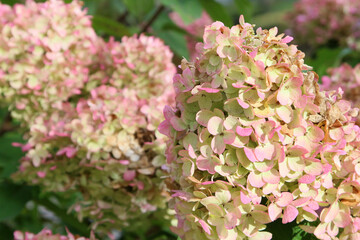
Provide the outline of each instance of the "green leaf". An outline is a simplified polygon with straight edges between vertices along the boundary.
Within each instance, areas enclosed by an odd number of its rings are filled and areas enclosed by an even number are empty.
[[[162,39],[169,47],[170,45],[171,50],[175,52],[175,54],[181,57],[183,57],[187,59],[189,59],[189,53],[188,49],[186,45],[186,40],[184,35],[179,33],[175,31],[161,31],[156,33],[156,35]]]
[[[339,63],[339,59],[341,59],[342,55],[342,49],[340,48],[322,48],[317,50],[316,55],[314,59],[309,59],[307,63],[308,65],[312,66],[314,71],[318,73],[320,77],[324,75],[326,75],[327,69],[331,67],[336,67]]]
[[[17,3],[22,3],[22,1],[20,0],[1,0],[0,2],[3,4],[11,5],[12,6]]]
[[[289,223],[285,224],[282,224],[282,220],[281,219],[277,219],[277,220],[268,224],[267,225],[267,231],[271,232],[273,234],[272,238],[273,240],[277,240],[292,239],[293,232],[292,231],[292,227],[293,227],[297,224],[294,222]]]
[[[120,38],[124,36],[128,36],[132,35],[128,28],[124,25],[111,19],[102,16],[96,15],[92,18],[92,23],[93,27],[96,31]]]
[[[89,226],[85,223],[83,222],[79,222],[79,221],[73,213],[69,213],[64,209],[60,207],[56,204],[51,201],[51,197],[47,197],[49,198],[43,198],[33,199],[35,202],[45,207],[50,211],[51,211],[65,223],[70,229],[74,229],[75,230],[80,234],[85,236],[89,236],[90,232]]]
[[[27,201],[31,200],[31,192],[29,187],[16,185],[12,183],[5,181],[0,184],[0,204],[1,208],[0,215],[0,221],[5,220],[9,220],[15,217],[21,212],[25,205]]]
[[[4,223],[0,223],[0,236],[5,239],[13,239],[13,229],[8,226],[8,225]]]
[[[196,19],[201,17],[202,13],[202,7],[199,3],[198,0],[160,0],[160,2],[164,5],[168,7],[180,15],[181,19],[183,20],[185,24],[189,24],[196,20]]]
[[[316,240],[317,238],[312,234],[310,234],[301,229],[299,226],[296,226],[292,228],[293,234],[292,238],[290,239],[295,240]]]
[[[168,26],[173,23],[166,13],[161,13],[154,23],[152,25],[152,29],[156,36],[161,38],[171,49],[177,56],[182,57],[189,59],[189,52],[186,43],[185,34],[178,32],[180,31],[173,30],[169,30]]]
[[[2,125],[5,119],[8,114],[8,112],[7,108],[0,108],[0,126]]]
[[[142,18],[147,14],[154,8],[155,2],[154,0],[123,0],[123,2],[127,8],[129,12],[138,18]]]
[[[287,13],[287,11],[282,10],[280,11],[268,12],[254,16],[251,23],[256,25],[258,27],[266,28],[270,28],[276,26],[281,29],[287,28],[286,21],[284,21],[285,16]]]
[[[236,6],[240,15],[244,15],[245,21],[250,22],[251,22],[252,17],[254,12],[254,7],[250,0],[234,0]]]
[[[200,3],[206,11],[214,21],[219,21],[223,22],[226,26],[230,26],[229,27],[233,25],[233,22],[230,16],[223,5],[219,3],[214,0],[199,0]]]
[[[20,148],[18,147],[13,147],[12,144],[14,142],[23,142],[23,140],[20,134],[14,132],[10,132],[5,134],[0,138],[0,179],[9,177],[11,174],[17,170],[19,163],[19,159],[24,155]]]

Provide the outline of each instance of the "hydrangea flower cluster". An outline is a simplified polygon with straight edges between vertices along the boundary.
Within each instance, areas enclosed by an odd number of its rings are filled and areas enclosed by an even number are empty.
[[[91,26],[90,17],[86,15],[86,11],[81,9],[83,3],[76,0],[69,4],[56,0],[51,0],[40,4],[32,0],[27,0],[25,5],[17,4],[12,8],[6,5],[0,4],[0,86],[0,94],[10,106],[14,118],[27,121],[31,119],[36,113],[54,108],[74,95],[80,94],[81,90],[88,79],[88,72],[92,59],[92,55],[96,53],[95,45],[98,38]]]
[[[124,37],[120,43],[111,39],[108,43],[96,36],[91,26],[91,22],[78,0],[66,5],[63,1],[51,0],[45,3],[37,3],[30,0],[24,5],[17,5],[12,9],[1,4],[0,12],[1,16],[0,65],[1,72],[0,85],[1,93],[8,101],[13,115],[20,120],[27,131],[24,135],[28,142],[24,145],[14,144],[21,147],[27,154],[21,161],[20,171],[13,177],[26,183],[41,185],[45,191],[73,191],[81,193],[81,198],[73,207],[80,219],[87,217],[91,219],[94,227],[106,232],[111,228],[122,228],[145,212],[150,214],[159,208],[164,208],[168,198],[163,177],[166,172],[164,151],[165,147],[164,135],[159,134],[157,127],[163,119],[162,110],[165,106],[173,103],[174,93],[171,83],[176,68],[172,63],[172,52],[161,40],[154,37],[140,36]],[[8,56],[5,51],[15,51]]]
[[[204,31],[205,26],[209,25],[213,22],[209,15],[204,11],[200,17],[190,24],[185,24],[178,13],[174,12],[170,13],[170,17],[174,22],[177,25],[191,35],[186,35],[187,47],[189,51],[191,59],[195,59],[196,55],[196,52],[195,47],[197,42],[197,38],[202,38]]]
[[[317,83],[318,77],[304,62],[304,54],[294,45],[287,45],[293,38],[282,34],[278,35],[277,28],[267,30],[255,29],[240,16],[240,24],[229,28],[218,22],[206,27],[202,42],[197,45],[199,57],[193,62],[183,61],[181,65],[182,73],[175,76],[176,108],[166,107],[164,111],[165,121],[160,124],[159,131],[170,137],[167,150],[167,156],[175,183],[172,184],[172,206],[176,212],[178,225],[172,230],[184,239],[219,239],[223,240],[248,239],[272,239],[272,234],[266,231],[266,224],[279,219],[285,224],[296,220],[304,230],[313,233],[320,239],[358,239],[360,235],[360,202],[359,198],[360,184],[359,158],[360,130],[352,120],[358,113],[358,109],[352,109],[350,103],[341,99],[341,92],[320,92]]]
[[[332,68],[328,70],[328,76],[322,76],[322,83],[320,86],[321,89],[329,91],[332,90],[337,90],[340,88],[344,91],[343,95],[345,99],[352,102],[355,107],[360,108],[360,64],[356,65],[353,69],[349,64],[346,63],[336,68]],[[360,124],[360,120],[358,117],[357,122],[358,126]]]
[[[35,234],[27,232],[24,233],[20,231],[15,231],[14,234],[14,240],[95,240],[95,238],[94,237],[90,237],[90,239],[84,237],[76,236],[68,232],[68,235],[66,236],[62,236],[59,234],[54,234],[50,231],[52,230],[44,229],[42,231],[37,234]]]
[[[51,191],[81,190],[83,200],[74,205],[73,209],[78,212],[80,218],[89,217],[95,221],[94,228],[100,223],[105,230],[114,227],[122,228],[128,224],[127,220],[138,217],[142,213],[155,211],[159,207],[164,208],[168,197],[163,179],[165,159],[164,154],[165,145],[164,136],[158,134],[157,127],[163,119],[162,108],[173,101],[174,93],[166,80],[174,74],[174,68],[165,75],[162,88],[158,87],[158,93],[163,95],[140,98],[138,88],[117,88],[110,85],[101,85],[91,90],[89,97],[79,99],[75,107],[67,103],[63,103],[61,110],[39,114],[30,125],[29,139],[27,145],[23,146],[27,153],[26,157],[22,160],[21,168],[16,177],[33,184],[39,184]],[[160,54],[170,50],[163,45]],[[143,87],[149,90],[153,88]]]
[[[320,0],[316,1],[308,0],[300,0],[295,4],[294,11],[288,14],[287,16],[291,23],[291,29],[296,37],[297,41],[314,45],[322,45],[327,43],[330,41],[335,41],[341,45],[347,45],[353,48],[360,49],[360,2],[356,0]]]

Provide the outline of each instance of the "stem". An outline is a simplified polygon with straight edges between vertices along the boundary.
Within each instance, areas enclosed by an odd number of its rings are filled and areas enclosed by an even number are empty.
[[[140,33],[144,33],[147,32],[148,29],[157,18],[160,14],[165,8],[162,4],[156,11],[152,17],[150,18],[148,22],[144,24],[140,32]]]
[[[127,9],[123,14],[120,15],[117,19],[118,22],[122,23],[128,15],[129,13]]]
[[[10,132],[17,129],[17,127],[12,125],[12,119],[10,114],[8,113],[6,116],[0,129],[0,137],[7,133],[8,132]]]

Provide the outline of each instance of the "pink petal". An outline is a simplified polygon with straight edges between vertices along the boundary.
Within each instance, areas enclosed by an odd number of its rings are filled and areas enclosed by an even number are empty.
[[[217,116],[214,116],[209,119],[207,126],[209,133],[215,136],[216,135],[220,134],[223,130],[223,119]]]
[[[326,215],[323,222],[328,223],[335,219],[336,215],[337,216],[339,212],[339,204],[337,201],[333,203],[330,207],[326,213]]]
[[[123,178],[125,181],[132,181],[135,177],[136,173],[135,170],[128,170],[124,173]]]
[[[210,159],[206,158],[200,155],[197,159],[196,162],[197,167],[198,169],[203,171],[207,171],[211,174],[215,174],[215,169],[213,168],[217,165]]]
[[[186,124],[179,118],[175,116],[171,118],[170,121],[170,122],[174,129],[178,131],[182,131],[186,129]]]
[[[214,137],[213,138],[211,142],[211,147],[214,152],[218,154],[222,154],[224,151],[226,146],[224,142],[223,137],[219,135],[218,135]]]
[[[223,140],[225,144],[232,144],[234,141],[236,136],[234,132],[231,130],[225,130],[224,133]]]
[[[280,198],[277,199],[276,204],[281,207],[284,207],[289,205],[293,200],[293,195],[289,192],[283,192],[280,197]]]
[[[272,184],[278,184],[280,180],[280,178],[279,173],[274,169],[270,169],[272,170],[262,173],[262,178],[264,182]]]
[[[253,172],[249,172],[251,173],[248,176],[248,180],[250,184],[254,187],[260,188],[261,187],[265,185],[265,184],[262,179],[261,175],[258,175]]]
[[[253,130],[250,126],[250,128],[243,128],[239,126],[237,126],[236,129],[237,134],[239,134],[241,136],[250,136]]]
[[[199,90],[202,90],[207,92],[208,93],[216,93],[220,91],[219,89],[207,88],[199,88]]]
[[[212,112],[208,110],[200,110],[196,115],[196,121],[201,125],[205,127],[207,127],[209,119],[214,116],[216,115]]]
[[[158,129],[160,133],[165,135],[166,136],[170,137],[171,129],[171,125],[169,121],[167,120],[165,120],[159,124]]]
[[[298,207],[302,206],[308,203],[311,198],[312,197],[302,197],[304,198],[300,198],[293,201],[292,204],[293,206]]]
[[[291,205],[290,205],[286,207],[284,211],[284,214],[282,219],[282,223],[285,224],[291,222],[297,217],[298,213],[298,212],[297,208]]]
[[[174,115],[175,117],[175,114],[171,107],[167,105],[166,105],[163,110],[163,114],[166,120],[170,120]]]
[[[260,145],[256,147],[254,152],[256,157],[259,161],[263,161],[265,159],[271,160],[274,157],[275,151],[274,145],[271,144],[267,144],[263,146]]]
[[[236,226],[237,222],[237,218],[235,214],[231,213],[227,213],[225,216],[225,223],[224,225],[226,229],[232,229]]]
[[[276,204],[272,203],[271,203],[268,208],[269,218],[270,216],[271,221],[275,221],[278,217],[279,218],[282,212],[282,208],[279,208]]]
[[[298,181],[300,183],[310,184],[311,183],[315,181],[316,177],[312,175],[305,175],[301,177]]]
[[[244,150],[245,154],[251,162],[258,162],[258,160],[255,155],[254,150],[255,149],[244,147]]]
[[[194,159],[197,157],[195,152],[191,144],[189,144],[188,149],[189,156]]]
[[[38,177],[43,178],[46,176],[46,172],[42,171],[38,171],[37,173]]]
[[[249,104],[245,103],[245,102],[238,98],[237,97],[237,101],[241,107],[245,109],[249,108]]]
[[[200,219],[199,222],[205,232],[210,235],[211,234],[210,229],[211,229],[209,225],[204,221]]]
[[[247,195],[241,191],[240,194],[240,199],[243,204],[247,204],[251,202],[251,198]]]
[[[286,43],[286,44],[292,41],[294,38],[290,36],[287,36],[280,41],[282,43]]]
[[[286,106],[281,106],[275,109],[276,113],[280,118],[282,120],[286,123],[290,123],[292,119],[293,114],[293,110],[290,107]]]

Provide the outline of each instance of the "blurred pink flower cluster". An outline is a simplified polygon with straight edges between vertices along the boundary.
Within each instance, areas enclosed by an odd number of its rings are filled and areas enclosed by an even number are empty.
[[[205,12],[202,13],[201,17],[197,19],[190,24],[185,24],[181,18],[180,15],[175,12],[173,12],[169,15],[176,25],[185,30],[189,35],[186,35],[187,47],[189,51],[190,57],[191,59],[195,59],[197,53],[195,48],[198,41],[197,38],[202,38],[204,31],[205,26],[209,25],[213,22],[209,15]]]
[[[294,11],[288,14],[287,16],[291,23],[291,29],[298,42],[311,44],[316,46],[326,44],[330,41],[334,41],[343,46],[346,45],[352,48],[360,49],[360,1],[356,0],[319,0],[315,1],[309,0],[299,0],[295,5]]]
[[[348,101],[352,102],[353,106],[360,108],[360,64],[356,65],[353,69],[350,65],[345,63],[340,66],[336,68],[332,68],[328,70],[328,76],[322,76],[322,83],[320,86],[322,90],[328,90],[326,91],[334,90],[338,90],[340,87],[343,92],[344,99],[348,100]],[[358,117],[357,122],[358,126],[360,124],[360,120]]]
[[[0,4],[0,94],[6,101],[13,116],[21,122],[27,142],[25,145],[13,144],[21,147],[27,154],[21,161],[20,171],[15,174],[15,179],[42,186],[45,191],[72,191],[81,192],[82,197],[73,207],[79,218],[90,217],[93,221],[93,228],[102,225],[106,233],[110,228],[121,228],[128,225],[128,221],[146,212],[151,212],[164,207],[168,198],[163,177],[166,172],[164,151],[165,147],[164,137],[158,133],[157,128],[163,119],[162,110],[165,105],[172,104],[174,97],[174,92],[171,83],[175,70],[172,60],[173,53],[161,40],[154,37],[141,36],[123,37],[121,43],[111,39],[108,43],[96,36],[89,17],[78,0],[66,5],[63,1],[52,0],[42,3],[36,3],[32,0],[28,0],[25,5],[16,5],[12,8]]]
[[[14,232],[14,240],[95,240],[94,236],[89,239],[84,237],[76,236],[70,233],[69,232],[67,236],[62,236],[59,234],[53,234],[50,230],[46,229],[43,229],[42,231],[37,234],[30,233],[28,232],[24,233],[19,231]]]
[[[176,108],[166,107],[164,111],[165,119],[158,129],[170,138],[167,150],[167,158],[171,166],[171,175],[176,183],[171,186],[173,192],[171,206],[176,212],[178,225],[172,230],[184,239],[272,239],[272,234],[266,231],[266,225],[278,219],[284,224],[295,221],[306,231],[314,234],[318,239],[360,239],[360,194],[360,148],[360,130],[352,119],[358,115],[358,109],[352,109],[350,103],[341,99],[341,92],[320,92],[317,83],[318,77],[304,62],[304,54],[294,45],[288,45],[292,38],[278,33],[277,27],[269,30],[256,29],[240,16],[240,24],[229,28],[218,22],[206,27],[202,43],[198,43],[197,48],[199,56],[194,62],[183,61],[181,65],[182,73],[175,76]]]

